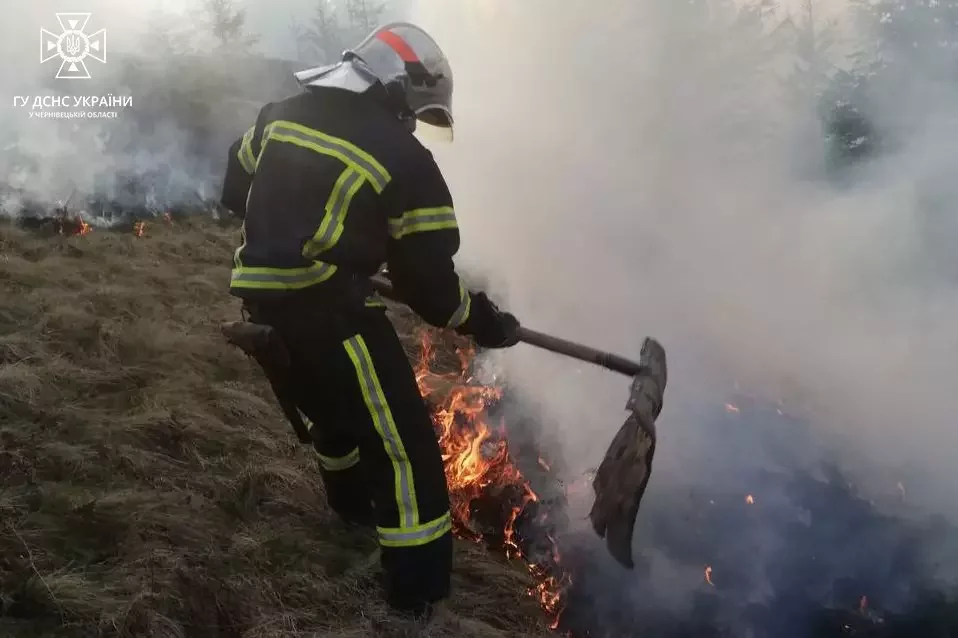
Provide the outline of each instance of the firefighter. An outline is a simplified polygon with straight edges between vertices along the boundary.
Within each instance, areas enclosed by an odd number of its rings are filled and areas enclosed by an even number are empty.
[[[446,57],[426,31],[407,23],[395,23],[379,28],[335,64],[295,73],[303,92],[262,108],[254,125],[230,148],[221,202],[243,220],[242,243],[235,253],[229,292],[242,299],[249,321],[273,327],[290,353],[289,375],[300,411],[307,417],[330,507],[348,522],[376,526],[387,602],[395,609],[415,616],[429,615],[433,604],[449,595],[452,545],[449,499],[438,440],[409,362],[384,307],[372,291],[369,279],[385,265],[396,292],[425,322],[470,336],[482,348],[505,348],[517,343],[518,320],[497,308],[483,292],[468,291],[452,262],[461,242],[451,195],[433,156],[413,134],[417,120],[451,132],[453,78]]]

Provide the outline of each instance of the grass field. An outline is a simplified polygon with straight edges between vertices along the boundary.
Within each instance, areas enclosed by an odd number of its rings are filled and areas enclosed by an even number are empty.
[[[82,237],[45,237],[7,223],[0,224],[0,637],[121,636],[261,638],[287,636],[501,636],[528,637],[548,635],[546,618],[526,592],[527,572],[464,540],[457,548],[454,596],[426,629],[391,618],[378,596],[374,538],[346,528],[327,510],[314,455],[294,439],[258,369],[219,335],[218,322],[239,318],[239,303],[227,294],[230,258],[238,233],[208,220],[148,224],[143,236],[96,230]],[[406,318],[396,324],[408,336],[414,326]]]

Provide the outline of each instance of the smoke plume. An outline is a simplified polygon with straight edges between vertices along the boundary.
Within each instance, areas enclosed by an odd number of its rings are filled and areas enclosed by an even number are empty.
[[[528,325],[634,356],[646,334],[661,339],[672,356],[672,373],[662,425],[661,465],[686,464],[685,454],[721,454],[722,432],[699,431],[685,411],[733,388],[786,405],[812,419],[820,430],[877,462],[918,463],[934,471],[941,486],[954,483],[955,416],[958,412],[955,313],[958,305],[954,273],[930,265],[948,261],[956,235],[953,221],[932,215],[932,205],[955,198],[955,184],[946,177],[957,161],[946,121],[931,120],[898,151],[867,169],[851,187],[839,188],[824,179],[822,133],[811,95],[802,100],[787,92],[784,66],[765,39],[749,36],[728,5],[703,21],[682,2],[605,2],[600,11],[579,5],[496,1],[451,4],[421,0],[414,15],[447,48],[456,72],[456,142],[437,149],[458,200],[464,236],[463,262],[492,276],[501,299]],[[521,347],[505,355],[511,373],[556,416],[567,448],[576,459],[593,459],[611,436],[627,382]],[[902,107],[890,96],[880,112],[893,114]],[[952,93],[936,96],[945,108],[956,104]]]
[[[169,2],[122,3],[115,0],[95,0],[79,6],[53,0],[18,4],[0,27],[0,50],[7,62],[0,71],[3,107],[0,111],[0,167],[5,172],[0,195],[0,210],[13,215],[35,207],[48,210],[64,201],[96,223],[109,223],[111,216],[147,206],[152,209],[196,205],[203,200],[216,198],[228,144],[246,129],[260,105],[249,100],[275,98],[286,74],[273,72],[264,82],[263,69],[253,73],[246,64],[248,51],[213,51],[217,45],[201,7]],[[58,12],[89,14],[82,31],[88,35],[105,29],[104,61],[84,58],[90,77],[77,79],[56,78],[62,60],[57,56],[40,64],[40,29],[59,35]],[[82,118],[48,117],[56,115],[115,111],[115,117]],[[110,203],[114,211],[89,203],[89,198]],[[130,106],[115,107],[126,98]]]
[[[834,504],[821,511],[761,477],[774,473],[821,475],[823,465],[839,465],[844,477],[881,508],[906,488],[911,511],[958,515],[950,489],[956,482],[958,345],[954,215],[941,212],[956,200],[954,122],[941,115],[958,106],[954,89],[923,93],[924,124],[844,184],[828,179],[824,138],[815,92],[794,90],[795,49],[774,48],[771,31],[784,17],[780,12],[758,28],[731,3],[693,3],[651,0],[586,3],[492,0],[454,3],[420,0],[413,15],[446,48],[456,75],[456,143],[435,149],[452,185],[464,238],[462,264],[489,276],[493,293],[528,326],[636,358],[644,335],[660,338],[670,355],[670,383],[660,424],[656,463],[637,531],[636,548],[652,562],[647,575],[656,605],[689,605],[703,569],[670,561],[665,548],[686,525],[708,534],[715,528],[684,517],[697,490],[730,494],[728,507],[741,507],[746,489],[778,512],[779,522],[806,526],[812,516],[842,516]],[[628,381],[521,345],[497,357],[512,383],[535,400],[559,440],[572,474],[596,466],[621,421]],[[824,539],[808,552],[789,542],[782,529],[770,522],[757,526],[748,568],[758,574],[792,551],[808,560],[834,560],[834,578],[848,566],[841,552],[859,550]],[[916,105],[915,95],[889,94],[870,106],[877,121],[891,121]],[[949,576],[957,564],[954,542],[945,537],[941,546],[928,547],[928,560]],[[778,409],[726,414],[723,404],[740,394]],[[833,61],[839,65],[860,35],[845,21]],[[771,576],[750,580],[747,601],[770,597]],[[729,540],[746,534],[737,518]],[[913,69],[915,87],[922,84],[923,69]]]
[[[759,478],[770,472],[820,472],[823,462],[834,463],[879,504],[906,491],[913,510],[958,517],[954,496],[958,362],[957,224],[949,206],[956,200],[955,89],[932,84],[936,61],[911,69],[910,92],[888,92],[870,104],[874,121],[890,124],[919,109],[922,115],[901,142],[839,184],[828,177],[817,93],[796,81],[796,42],[781,46],[783,12],[742,13],[733,1],[607,0],[600,4],[538,0],[415,0],[409,17],[432,33],[449,56],[455,73],[456,142],[431,145],[454,191],[463,237],[460,266],[488,279],[490,292],[530,327],[636,358],[644,336],[659,338],[670,355],[670,374],[655,469],[640,519],[636,547],[654,547],[646,581],[660,588],[656,604],[683,604],[700,567],[675,566],[653,528],[664,520],[675,526],[676,496],[706,489],[729,492],[739,503],[746,488],[784,520],[802,520],[811,507]],[[74,190],[105,190],[115,200],[121,185],[101,182],[105,174],[161,175],[173,201],[214,194],[227,144],[249,126],[260,102],[281,92],[283,68],[264,80],[228,56],[215,69],[151,54],[157,22],[147,5],[100,0],[83,7],[111,33],[108,46],[148,65],[108,63],[95,83],[71,86],[70,93],[132,95],[140,116],[80,124],[28,119],[25,110],[10,107],[13,95],[46,95],[53,69],[36,70],[36,27],[55,28],[54,11],[82,10],[59,2],[21,2],[0,28],[2,100],[0,131],[7,184],[30,196],[59,200]],[[509,378],[543,413],[573,475],[595,466],[623,417],[628,379],[521,346],[495,356]],[[198,116],[219,126],[217,135],[200,136],[165,101],[184,78],[216,97],[222,86],[243,86],[252,96]],[[791,547],[772,524],[759,528],[754,570]],[[840,66],[861,35],[847,21],[829,61]],[[252,25],[267,55],[288,27],[266,22]],[[944,574],[958,563],[945,545],[927,549]],[[723,404],[743,395],[775,408],[756,417],[748,400],[728,413]],[[305,17],[299,4],[288,7],[291,21]],[[831,15],[843,17],[846,4],[830,2]],[[185,3],[171,9],[190,16]]]

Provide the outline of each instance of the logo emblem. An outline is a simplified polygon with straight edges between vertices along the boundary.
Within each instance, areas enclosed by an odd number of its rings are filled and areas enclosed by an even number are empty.
[[[41,64],[57,57],[61,58],[62,62],[56,75],[56,79],[87,79],[91,77],[84,59],[88,57],[106,64],[106,36],[105,28],[88,35],[84,31],[92,13],[57,13],[56,17],[61,27],[61,34],[55,34],[41,27]]]

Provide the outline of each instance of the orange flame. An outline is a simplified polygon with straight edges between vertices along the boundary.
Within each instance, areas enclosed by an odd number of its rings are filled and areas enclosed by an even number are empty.
[[[522,552],[515,530],[516,522],[529,504],[537,501],[538,497],[510,456],[503,422],[494,427],[489,424],[487,408],[502,397],[502,389],[481,384],[467,372],[476,351],[469,348],[458,348],[459,370],[451,373],[434,372],[435,350],[430,332],[424,332],[421,341],[421,356],[414,370],[421,394],[433,407],[433,420],[438,434],[450,496],[454,534],[479,543],[485,538],[473,519],[472,504],[485,494],[516,494],[507,501],[512,505],[502,530],[502,547],[508,559],[523,559],[536,584],[528,590],[552,620],[551,629],[557,629],[564,606],[564,593],[571,584],[571,576],[561,568],[561,559],[555,539],[549,536],[551,551],[548,564],[539,564]],[[540,458],[538,463],[547,469],[548,463]]]
[[[133,230],[135,237],[142,237],[145,232],[146,223],[143,221],[137,221],[134,225]]]
[[[725,406],[726,411],[730,413],[740,413],[740,408],[735,405],[731,403],[726,403]]]
[[[65,217],[59,217],[56,222],[56,226],[57,232],[61,235],[82,236],[92,232],[92,226],[84,221],[79,215],[76,215],[72,224],[69,225]],[[64,231],[68,226],[71,232],[68,233]]]
[[[713,583],[711,578],[712,574],[712,567],[706,564],[704,571],[704,576],[705,582],[709,585],[714,587],[714,583]]]
[[[753,496],[754,495],[748,494],[745,498],[746,503],[750,505],[754,504],[755,500]]]

